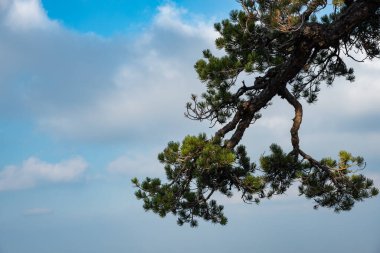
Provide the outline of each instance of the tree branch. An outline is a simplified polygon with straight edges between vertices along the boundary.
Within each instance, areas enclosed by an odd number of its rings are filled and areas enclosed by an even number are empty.
[[[294,108],[295,112],[295,115],[293,119],[293,123],[292,127],[290,131],[291,135],[291,140],[293,148],[293,152],[292,153],[297,157],[299,153],[299,139],[298,132],[300,128],[301,122],[302,124],[303,111],[301,103],[290,93],[288,89],[285,88],[279,92],[279,95],[286,99],[290,105],[291,104]]]
[[[232,121],[227,124],[227,125],[217,132],[217,136],[224,136],[226,133],[236,129],[232,136],[227,142],[227,147],[234,148],[240,141],[245,131],[249,126],[256,113],[266,106],[273,97],[284,89],[289,82],[300,72],[307,62],[310,57],[311,53],[315,54],[315,50],[319,50],[338,46],[340,40],[352,32],[353,29],[376,12],[380,5],[380,1],[358,1],[349,6],[346,11],[339,15],[335,21],[328,26],[316,23],[310,23],[305,25],[298,33],[296,42],[294,43],[295,47],[292,53],[289,57],[287,61],[272,68],[262,77],[257,77],[253,87],[263,87],[259,94],[249,100],[247,106],[248,110],[243,113],[239,110],[235,114]],[[296,148],[298,145],[296,139],[294,139]],[[238,113],[242,116],[237,116]]]

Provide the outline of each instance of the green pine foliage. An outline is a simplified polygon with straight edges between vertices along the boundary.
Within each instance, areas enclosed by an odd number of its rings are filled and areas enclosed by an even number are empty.
[[[364,168],[364,160],[361,156],[355,157],[348,152],[342,150],[339,154],[339,161],[328,158],[323,159],[320,163],[333,169],[329,171],[316,168],[309,164],[306,164],[305,168],[300,178],[301,184],[299,187],[299,191],[301,195],[305,195],[307,199],[313,199],[317,203],[313,208],[324,207],[332,208],[337,212],[351,210],[355,203],[355,201],[361,201],[367,198],[378,195],[379,191],[373,184],[373,180],[367,178],[360,174],[355,174],[355,170],[360,170]]]
[[[224,52],[224,56],[216,56],[209,50],[203,50],[203,58],[195,63],[195,69],[207,90],[200,96],[192,95],[191,100],[186,106],[186,117],[195,120],[209,120],[212,126],[220,126],[213,136],[186,136],[182,142],[170,142],[158,158],[164,167],[167,179],[147,178],[141,182],[136,178],[131,181],[137,188],[136,197],[143,201],[145,210],[154,212],[163,217],[170,213],[177,216],[179,225],[186,223],[197,227],[199,218],[224,225],[228,222],[222,206],[215,201],[215,193],[230,197],[237,195],[245,202],[259,204],[261,200],[285,193],[291,185],[299,185],[299,194],[314,201],[314,208],[327,207],[337,212],[350,210],[357,202],[378,195],[379,191],[374,185],[372,180],[357,172],[365,168],[364,159],[345,151],[339,152],[338,159],[326,158],[318,160],[307,154],[301,148],[298,133],[302,120],[302,99],[308,103],[315,103],[322,87],[333,85],[335,78],[342,77],[351,82],[355,80],[353,68],[347,66],[347,57],[359,62],[380,58],[380,0],[239,0],[242,9],[231,11],[229,18],[214,25],[220,36],[216,40],[216,47]],[[239,144],[247,128],[257,121],[276,95],[287,101],[295,111],[291,133],[292,151],[286,152],[276,144],[271,145],[269,154],[260,157],[258,165],[251,162],[245,147]],[[320,10],[332,10],[323,16]],[[358,52],[363,58],[357,59]]]
[[[238,146],[235,151],[224,148],[217,142],[207,139],[205,134],[197,136],[186,136],[182,144],[170,142],[167,147],[158,157],[159,161],[165,165],[166,177],[170,183],[163,184],[160,179],[146,178],[141,184],[136,177],[132,181],[134,185],[139,188],[135,194],[137,198],[144,201],[143,209],[152,211],[164,217],[169,213],[179,216],[177,222],[180,226],[188,222],[192,227],[198,224],[197,217],[214,223],[227,224],[227,219],[224,215],[222,205],[218,205],[216,201],[210,198],[214,192],[218,191],[227,197],[232,197],[234,192],[241,195],[244,202],[253,202],[259,204],[260,199],[267,198],[284,193],[293,184],[298,182],[300,194],[316,202],[313,208],[324,207],[333,208],[335,212],[351,210],[356,201],[360,201],[378,195],[379,190],[373,185],[373,181],[360,174],[354,174],[355,170],[363,169],[364,161],[362,157],[355,157],[345,151],[339,152],[339,161],[329,158],[321,159],[320,164],[330,167],[331,171],[325,171],[307,162],[296,161],[291,154],[287,154],[276,144],[271,145],[269,155],[261,156],[259,169],[255,164],[251,163],[244,146]]]
[[[228,197],[232,197],[232,188],[238,187],[243,192],[242,197],[248,201],[252,201],[252,194],[262,191],[263,185],[263,181],[261,177],[255,177],[253,174],[255,170],[255,164],[251,163],[243,146],[239,146],[234,151],[221,146],[220,140],[207,140],[205,133],[198,136],[186,136],[181,143],[170,142],[167,147],[158,157],[159,161],[164,164],[167,178],[170,183],[162,184],[160,179],[155,179],[147,178],[141,184],[136,178],[131,181],[140,189],[136,192],[136,198],[144,200],[144,209],[153,211],[163,217],[170,213],[178,215],[178,224],[190,223],[191,227],[197,225],[196,217],[201,217],[206,220],[225,225],[227,220],[223,213],[223,205],[218,205],[216,201],[210,198],[213,193],[217,191]]]

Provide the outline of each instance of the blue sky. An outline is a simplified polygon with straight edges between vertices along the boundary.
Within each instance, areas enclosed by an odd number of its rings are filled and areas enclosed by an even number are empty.
[[[313,203],[297,196],[295,189],[290,189],[286,196],[263,202],[260,206],[245,205],[237,198],[219,200],[225,204],[229,225],[222,227],[202,222],[199,228],[177,227],[174,217],[161,218],[143,211],[140,203],[133,197],[132,177],[163,176],[163,169],[156,160],[157,153],[171,140],[181,140],[186,134],[213,133],[208,124],[185,120],[183,113],[191,93],[202,93],[203,87],[192,67],[204,48],[210,48],[215,51],[213,43],[217,35],[213,29],[213,23],[226,17],[232,8],[238,8],[236,1],[197,0],[193,1],[49,0],[0,0],[0,203],[0,253],[132,252],[205,252],[245,252],[254,250],[261,253],[281,252],[353,252],[376,253],[380,252],[379,227],[379,198],[358,203],[351,212],[336,214],[329,210],[312,210]],[[300,132],[304,149],[320,158],[337,154],[339,150],[346,149],[367,159],[367,168],[363,173],[375,179],[376,184],[380,186],[380,152],[378,147],[380,142],[380,86],[376,85],[380,77],[380,61],[352,64],[356,71],[356,83],[349,83],[339,79],[333,88],[323,89],[318,104],[305,106],[304,123]],[[289,149],[289,129],[293,112],[282,100],[277,99],[245,136],[244,143],[255,161],[274,141]]]

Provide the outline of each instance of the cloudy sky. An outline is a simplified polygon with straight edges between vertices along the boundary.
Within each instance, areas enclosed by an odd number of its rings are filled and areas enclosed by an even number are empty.
[[[312,210],[313,203],[297,196],[295,189],[290,189],[287,195],[263,202],[260,206],[246,205],[236,198],[220,200],[226,207],[229,224],[223,227],[201,222],[199,228],[178,227],[173,216],[162,219],[150,213],[145,213],[133,195],[134,190],[130,182],[131,177],[164,176],[163,169],[156,160],[157,153],[171,140],[181,140],[186,134],[213,133],[207,123],[194,122],[183,118],[185,104],[191,93],[201,93],[204,88],[192,67],[204,48],[215,50],[213,42],[217,35],[213,29],[213,23],[226,17],[231,9],[240,8],[234,0],[151,1],[89,0],[0,0],[0,253],[141,252],[243,252],[252,251],[265,253],[278,252],[350,252],[380,253],[379,223],[380,198],[372,199],[357,204],[351,212],[336,214],[329,210]],[[367,164],[364,174],[374,179],[376,184],[380,186],[380,85],[380,61],[373,61],[358,65],[353,63],[357,74],[355,84],[338,79],[334,87],[323,89],[318,104],[305,106],[304,124],[300,133],[304,150],[318,157],[333,156],[343,149],[365,157]],[[253,160],[257,160],[274,141],[289,149],[289,132],[293,109],[280,99],[276,99],[271,107],[263,113],[263,118],[250,128],[244,140]]]

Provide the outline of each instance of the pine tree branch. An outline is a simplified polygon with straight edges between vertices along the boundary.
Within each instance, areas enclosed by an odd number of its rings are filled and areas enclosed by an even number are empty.
[[[290,131],[291,135],[291,140],[293,148],[293,150],[292,154],[296,157],[298,156],[300,147],[299,146],[300,141],[299,139],[298,132],[302,123],[303,111],[301,103],[290,93],[288,89],[285,88],[278,94],[287,100],[289,104],[293,106],[295,111],[295,115],[293,119],[293,123],[292,127]]]
[[[273,97],[286,87],[286,86],[303,68],[309,59],[312,51],[314,55],[315,50],[326,49],[330,47],[337,48],[341,40],[351,33],[353,29],[358,26],[363,22],[373,16],[380,7],[380,1],[357,1],[351,5],[337,17],[335,21],[329,25],[325,25],[317,23],[309,23],[305,25],[303,29],[298,32],[297,40],[294,44],[295,48],[287,61],[271,69],[262,77],[256,78],[255,84],[260,83],[259,87],[265,87],[259,94],[248,101],[247,110],[243,113],[239,110],[235,114],[232,121],[227,124],[228,127],[224,128],[217,132],[218,135],[223,136],[232,130],[236,129],[229,140],[227,142],[226,147],[233,149],[238,144],[243,136],[246,129],[248,128],[256,113],[266,106]],[[239,114],[242,116],[235,116]]]

